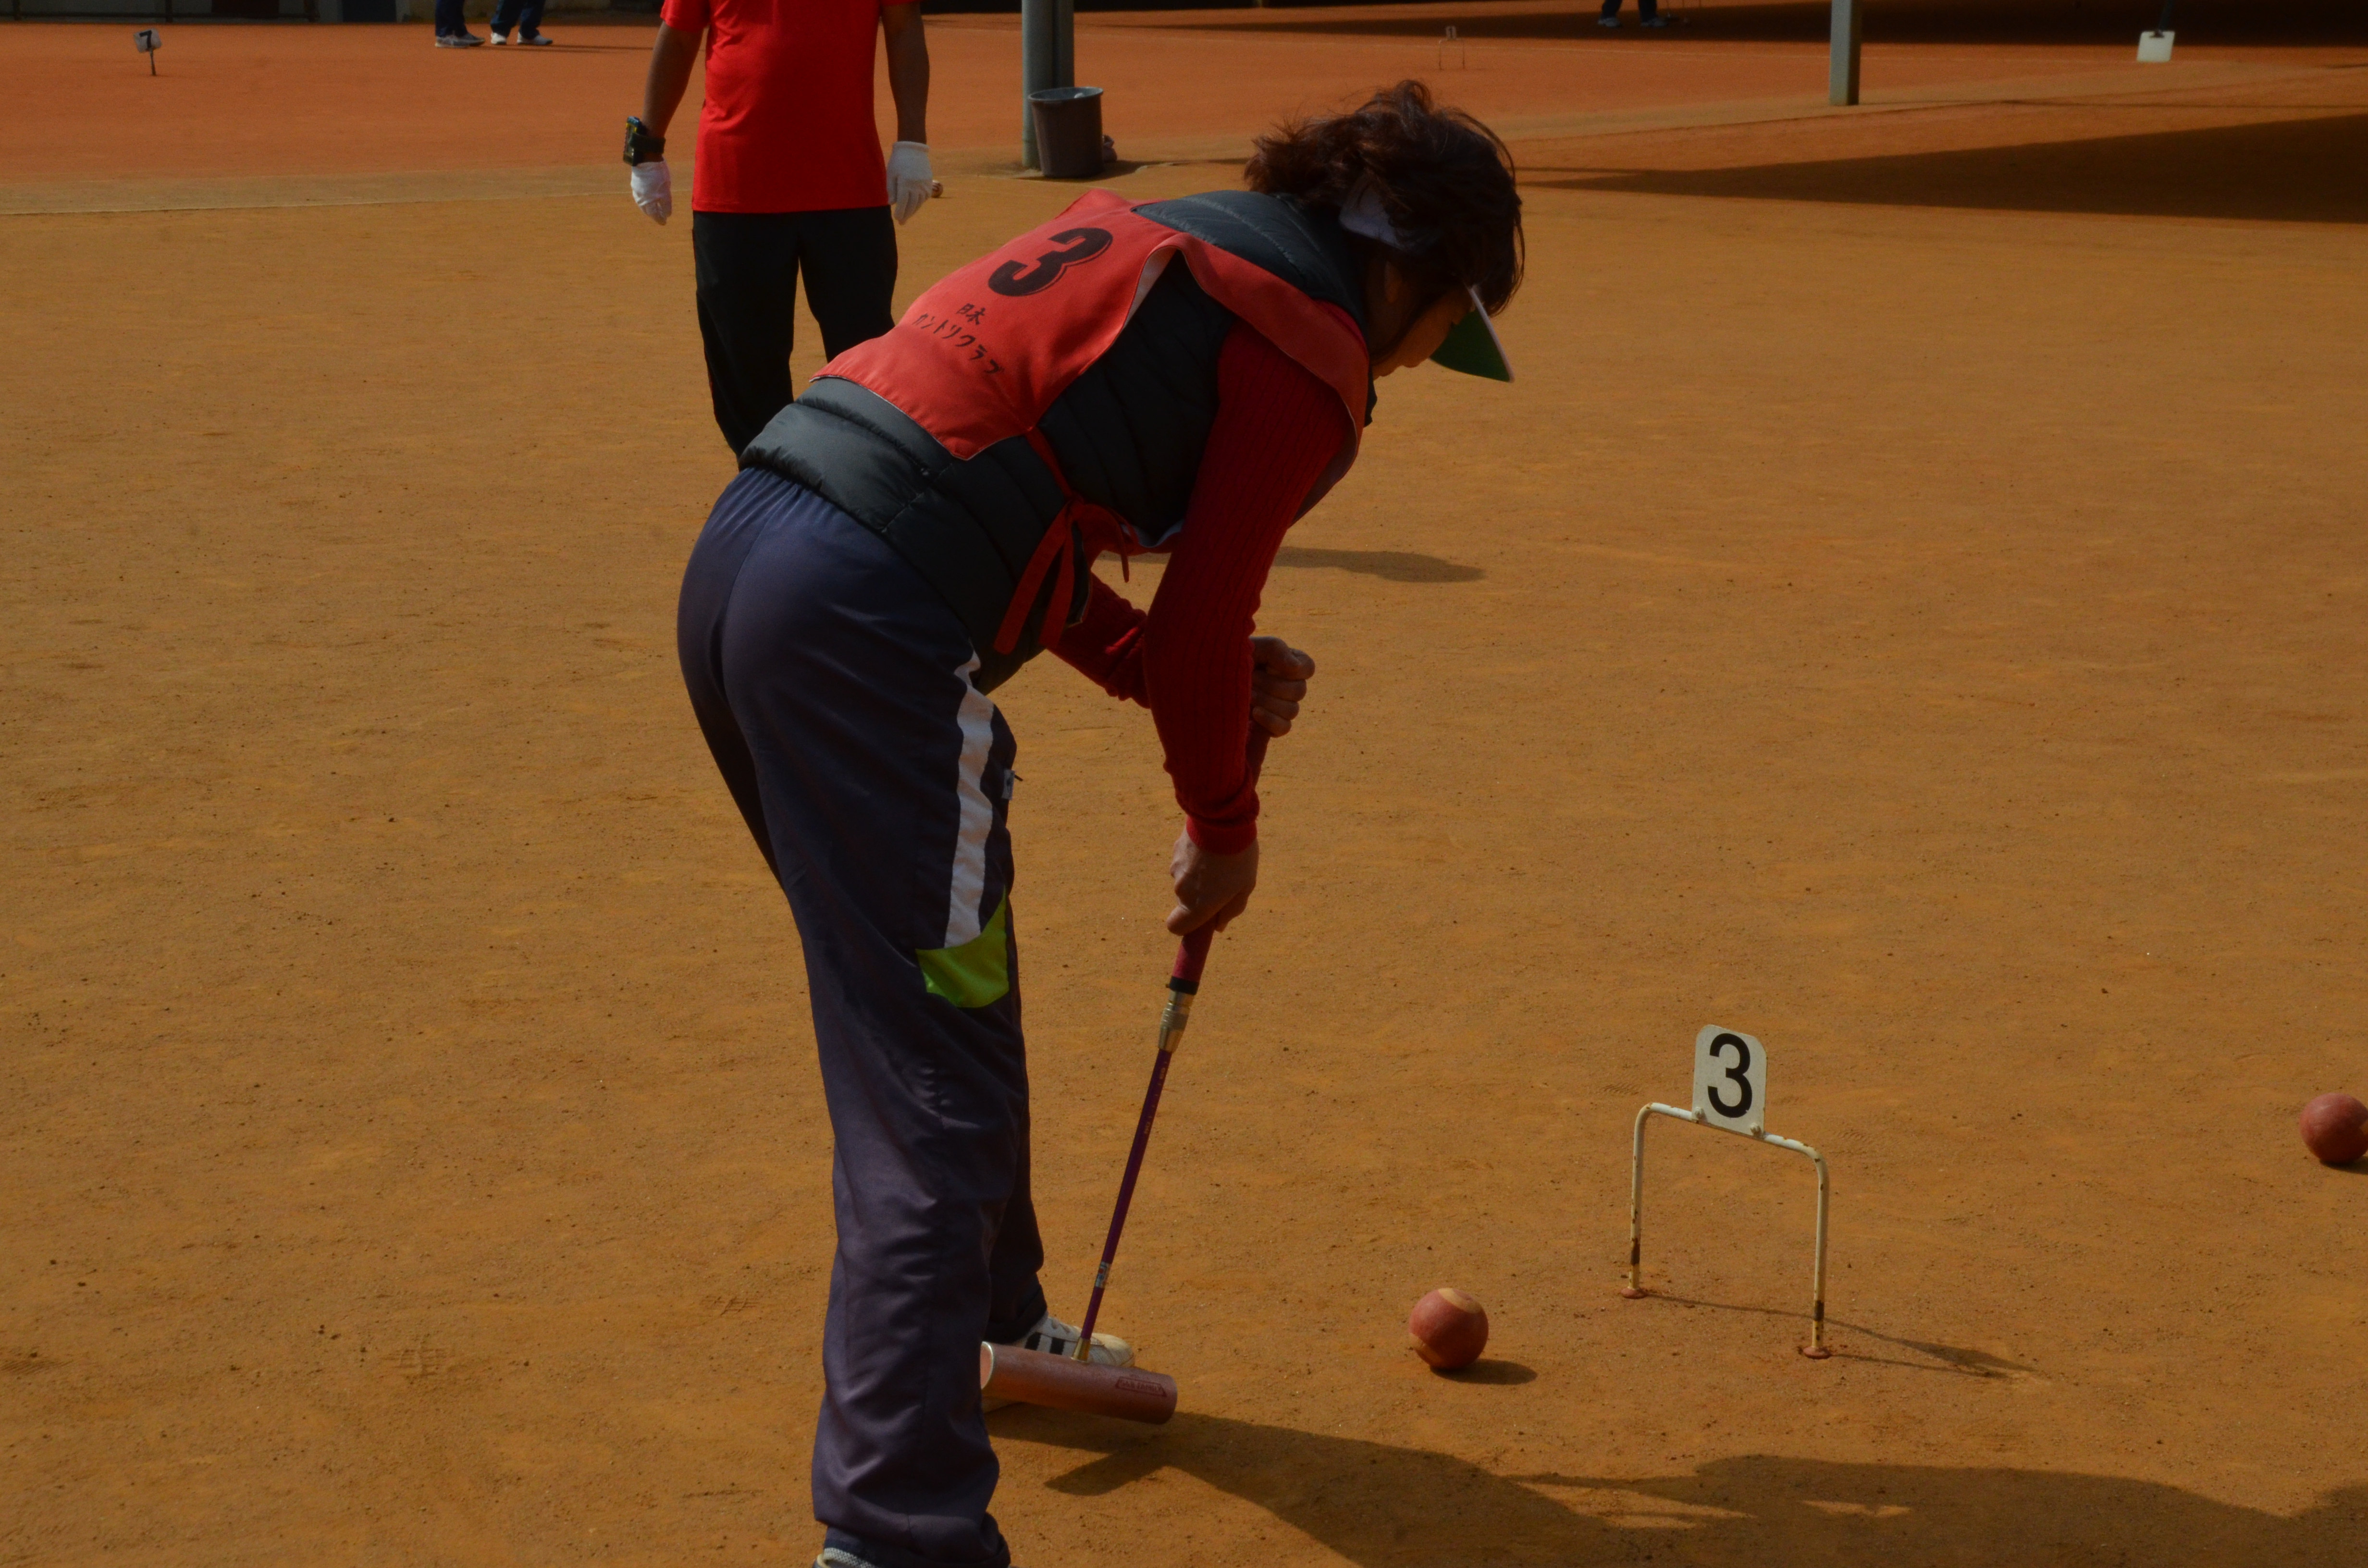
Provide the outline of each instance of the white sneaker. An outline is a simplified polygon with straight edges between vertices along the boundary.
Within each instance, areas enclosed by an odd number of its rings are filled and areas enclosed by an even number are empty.
[[[497,30],[491,33],[491,42],[497,46],[507,45],[511,40],[507,34]]]
[[[1017,1343],[1017,1347],[1069,1358],[1074,1356],[1080,1329],[1055,1317],[1048,1312]],[[1134,1365],[1135,1354],[1130,1343],[1114,1335],[1096,1332],[1087,1358],[1091,1364],[1120,1368]],[[1000,1409],[1013,1402],[996,1395],[984,1398],[983,1408],[988,1411]]]
[[[1064,1357],[1074,1357],[1079,1332],[1076,1326],[1061,1321],[1048,1312],[1018,1343],[1018,1347]],[[1087,1359],[1095,1364],[1121,1368],[1134,1364],[1134,1352],[1129,1342],[1109,1334],[1096,1333]]]

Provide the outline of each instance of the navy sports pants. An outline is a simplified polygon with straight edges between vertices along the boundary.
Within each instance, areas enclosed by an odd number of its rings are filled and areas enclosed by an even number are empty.
[[[987,1508],[998,1472],[979,1405],[978,1342],[1017,1339],[1042,1315],[1042,1244],[1030,1197],[1027,1079],[1008,898],[1012,870],[1007,815],[1016,744],[999,712],[970,682],[977,660],[956,617],[884,541],[809,490],[764,471],[748,470],[723,492],[691,556],[679,601],[678,650],[693,708],[726,782],[788,897],[803,943],[825,1096],[835,1136],[834,1188],[837,1237],[823,1346],[826,1387],[813,1458],[813,1496],[829,1542],[884,1568],[1008,1564],[1008,1550]]]

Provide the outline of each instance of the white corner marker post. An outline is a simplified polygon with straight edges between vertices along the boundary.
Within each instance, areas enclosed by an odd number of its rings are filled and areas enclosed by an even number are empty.
[[[2136,59],[2139,63],[2170,63],[2175,35],[2171,28],[2176,0],[2164,0],[2163,7],[2154,28],[2141,34]]]
[[[1822,1154],[1810,1145],[1766,1132],[1766,1051],[1757,1038],[1716,1025],[1701,1029],[1695,1043],[1692,1106],[1689,1111],[1654,1101],[1642,1108],[1635,1118],[1633,1140],[1629,1280],[1621,1294],[1634,1300],[1648,1295],[1641,1281],[1641,1230],[1645,1135],[1647,1119],[1656,1115],[1735,1134],[1803,1154],[1816,1165],[1817,1182],[1811,1338],[1801,1353],[1813,1359],[1826,1359],[1832,1354],[1825,1343],[1827,1248],[1830,1187],[1828,1167]]]
[[[158,34],[154,28],[136,29],[134,36],[135,50],[147,57],[153,77],[156,73],[155,54],[162,45]]]

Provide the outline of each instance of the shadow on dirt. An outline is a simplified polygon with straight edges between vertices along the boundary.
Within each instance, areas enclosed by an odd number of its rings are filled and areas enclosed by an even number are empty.
[[[1583,169],[1533,166],[1523,169],[1524,183],[1565,189],[1860,204],[2327,223],[2368,223],[2368,115],[2354,114],[2300,120],[2025,145],[1691,171]]]
[[[1533,1381],[1537,1376],[1534,1369],[1520,1363],[1492,1358],[1484,1358],[1464,1368],[1450,1370],[1434,1369],[1433,1376],[1456,1382],[1495,1386],[1514,1386]]]
[[[1438,557],[1406,551],[1338,550],[1286,546],[1278,552],[1275,564],[1285,567],[1332,568],[1402,583],[1456,583],[1480,580],[1486,574],[1481,569],[1455,563]]]
[[[1168,1467],[1259,1507],[1360,1568],[1432,1568],[1446,1562],[1565,1568],[1643,1561],[1732,1568],[1786,1562],[1847,1568],[1918,1568],[1922,1565],[2143,1562],[2153,1568],[2267,1568],[2345,1560],[2368,1519],[2368,1488],[2345,1489],[2293,1518],[2228,1505],[2154,1483],[2100,1475],[1834,1463],[1758,1455],[1717,1461],[1687,1475],[1611,1479],[1555,1473],[1503,1475],[1444,1454],[1188,1413],[1156,1432],[1033,1410],[997,1417],[998,1435],[1097,1455],[1047,1483],[1066,1495],[1099,1496]]]
[[[1989,1379],[2040,1376],[2038,1369],[1968,1347],[1913,1340],[1885,1333],[1841,1318],[1828,1316],[1828,1326],[1840,1334],[1832,1349],[1836,1359]],[[1686,1308],[1796,1320],[1805,1326],[1810,1320],[1806,1312],[1753,1304],[1715,1301],[1652,1290],[1641,1300]],[[1913,1354],[1917,1359],[1870,1353],[1854,1346],[1861,1339],[1872,1339]]]
[[[1866,9],[1862,33],[1867,43],[2112,44],[2135,49],[2138,32],[2153,26],[2161,9],[2157,0],[1886,0]],[[1328,17],[1322,6],[1306,6],[1287,21],[1270,20],[1272,11],[1262,12],[1256,30],[1335,36],[1437,39],[1449,19],[1465,40],[1644,39],[1633,4],[1623,6],[1625,27],[1619,34],[1599,30],[1595,5],[1577,5],[1554,11],[1485,9],[1394,16]],[[2230,0],[2181,0],[2173,21],[2180,46],[2246,44],[2357,44],[2368,42],[2368,14],[2352,0],[2285,0],[2274,7]],[[1748,0],[1735,4],[1663,0],[1663,8],[1679,22],[1661,36],[1672,40],[1822,43],[1827,39],[1831,7],[1823,0]],[[1187,11],[1168,26],[1217,28],[1230,21]]]

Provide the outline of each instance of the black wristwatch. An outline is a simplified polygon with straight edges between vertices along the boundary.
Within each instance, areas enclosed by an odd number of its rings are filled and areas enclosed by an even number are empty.
[[[631,165],[662,160],[665,153],[665,137],[652,132],[637,116],[628,116],[623,161]]]

